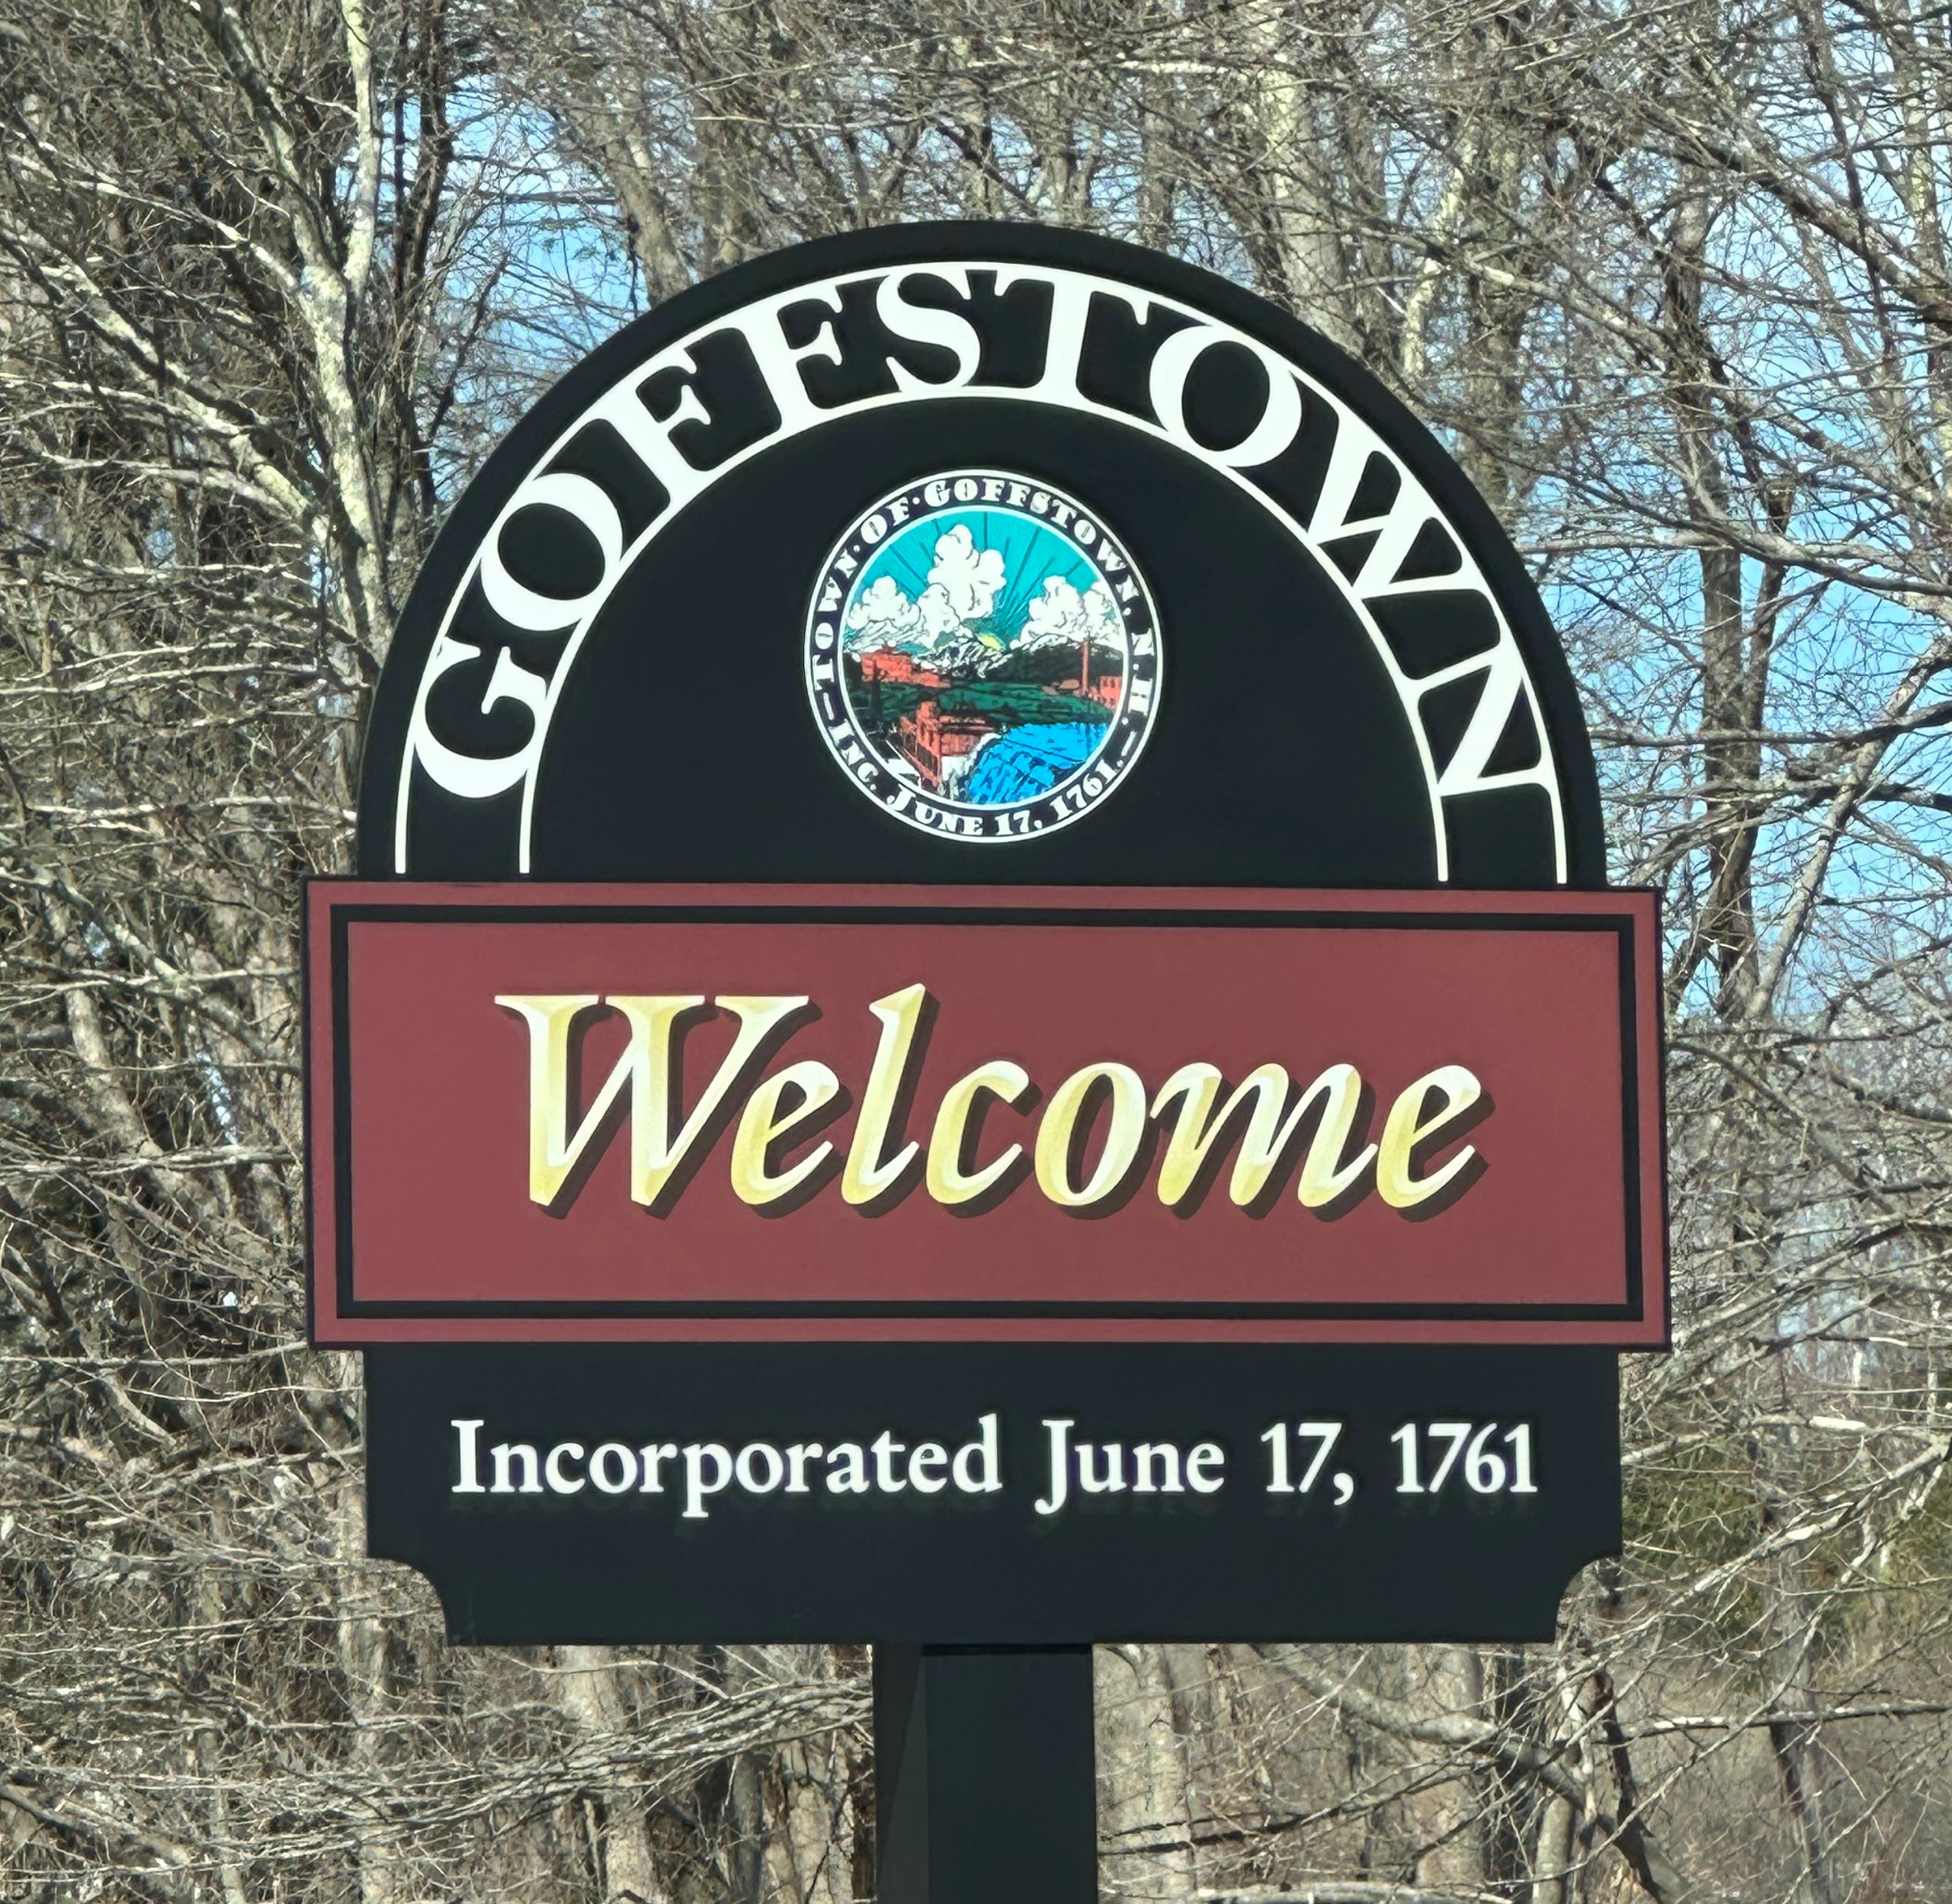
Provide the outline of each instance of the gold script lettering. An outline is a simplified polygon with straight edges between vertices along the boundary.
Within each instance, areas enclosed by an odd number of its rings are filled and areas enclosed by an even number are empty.
[[[1483,1091],[1476,1075],[1460,1065],[1446,1065],[1435,1069],[1408,1085],[1397,1098],[1389,1114],[1377,1160],[1377,1191],[1385,1202],[1399,1210],[1412,1208],[1440,1194],[1470,1167],[1477,1155],[1474,1146],[1466,1144],[1447,1163],[1428,1177],[1413,1176],[1411,1168],[1416,1152],[1434,1149],[1443,1130],[1479,1103]],[[1427,1098],[1434,1091],[1441,1096],[1441,1107],[1428,1118],[1422,1114]]]
[[[714,1121],[735,1082],[771,1037],[808,1005],[807,997],[721,996],[713,1002],[739,1019],[732,1046],[674,1139],[672,1133],[675,1042],[678,1021],[706,1004],[701,995],[497,995],[495,1002],[523,1018],[530,1033],[529,1193],[532,1200],[547,1207],[556,1202],[627,1087],[630,1130],[630,1194],[636,1202],[655,1208],[705,1129]],[[583,1012],[601,1002],[623,1014],[630,1038],[572,1136],[569,1133],[569,1043],[572,1026]]]
[[[949,1207],[970,1203],[1002,1181],[1022,1156],[1022,1146],[1012,1143],[989,1165],[973,1172],[965,1170],[963,1156],[972,1117],[979,1099],[986,1092],[1014,1107],[1031,1087],[1029,1075],[1021,1066],[1009,1061],[996,1061],[978,1067],[952,1084],[944,1093],[932,1131],[926,1163],[926,1184],[930,1197]]]
[[[747,1101],[735,1136],[731,1162],[731,1181],[736,1194],[748,1205],[762,1207],[789,1195],[820,1168],[834,1149],[832,1142],[822,1141],[797,1163],[778,1173],[769,1170],[767,1162],[773,1146],[834,1101],[841,1091],[838,1078],[828,1065],[809,1059],[793,1063],[763,1079]],[[798,1099],[783,1114],[780,1105],[790,1093]]]
[[[1136,1071],[1122,1063],[1101,1063],[1084,1066],[1069,1077],[1054,1091],[1039,1127],[1035,1149],[1036,1175],[1043,1194],[1063,1208],[1086,1209],[1103,1200],[1122,1183],[1135,1159],[1146,1127],[1146,1085]],[[1082,1186],[1073,1184],[1072,1174],[1080,1112],[1100,1085],[1109,1088],[1111,1112],[1104,1144],[1091,1175]]]
[[[869,1205],[892,1190],[908,1172],[920,1147],[914,1140],[907,1141],[893,1158],[883,1158],[896,1105],[902,1094],[917,1031],[928,998],[924,986],[915,983],[873,1002],[868,1008],[883,1027],[841,1178],[842,1197],[850,1205]]]
[[[1261,1195],[1273,1171],[1310,1108],[1319,1101],[1322,1115],[1309,1144],[1297,1189],[1298,1200],[1307,1208],[1323,1208],[1341,1197],[1356,1184],[1377,1152],[1370,1143],[1344,1163],[1363,1096],[1362,1079],[1353,1065],[1330,1065],[1312,1082],[1285,1119],[1280,1114],[1290,1088],[1290,1075],[1283,1066],[1266,1063],[1249,1073],[1216,1115],[1213,1108],[1223,1079],[1218,1068],[1202,1062],[1183,1066],[1162,1085],[1152,1104],[1153,1115],[1159,1117],[1176,1098],[1181,1101],[1159,1175],[1158,1194],[1161,1202],[1175,1207],[1190,1194],[1214,1145],[1239,1107],[1252,1097],[1253,1106],[1229,1180],[1229,1199],[1237,1206],[1248,1207]]]

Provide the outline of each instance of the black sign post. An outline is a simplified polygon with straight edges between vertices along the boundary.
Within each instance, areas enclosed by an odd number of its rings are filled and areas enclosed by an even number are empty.
[[[1593,765],[1565,660],[1516,553],[1436,442],[1375,382],[1314,335],[1222,280],[1123,245],[1024,227],[958,224],[862,233],[761,259],[678,296],[591,354],[517,427],[457,505],[403,615],[374,703],[360,807],[359,879],[314,886],[308,937],[315,1336],[366,1349],[370,1547],[428,1573],[457,1640],[510,1643],[860,1640],[874,1645],[880,1896],[890,1904],[1082,1904],[1095,1895],[1090,1646],[1101,1640],[1542,1638],[1571,1574],[1620,1540],[1616,1354],[1665,1337],[1653,915],[1645,895],[1607,893]]]
[[[899,1904],[991,1904],[997,1898],[1021,1897],[1044,1904],[1082,1904],[1098,1896],[1092,1656],[1088,1646],[1002,1649],[880,1646],[874,1652],[874,1728],[877,1777],[877,1897]]]

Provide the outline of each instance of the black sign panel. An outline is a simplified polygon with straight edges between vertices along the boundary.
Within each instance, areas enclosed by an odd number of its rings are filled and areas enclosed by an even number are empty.
[[[672,300],[579,364],[509,436],[455,508],[407,606],[375,699],[361,800],[358,870],[368,880],[947,886],[1531,889],[1604,885],[1596,783],[1575,691],[1538,598],[1498,524],[1431,436],[1373,380],[1317,336],[1224,281],[1127,245],[1024,227],[950,224],[859,234],[758,260]],[[1312,1344],[848,1341],[833,1327],[764,1343],[534,1342],[401,1345],[367,1350],[372,1546],[434,1579],[457,1636],[510,1641],[806,1638],[1054,1645],[1114,1637],[1543,1637],[1570,1573],[1619,1538],[1614,1357],[1606,1348]],[[1054,1423],[1123,1488],[1083,1481],[1048,1514]],[[791,1251],[787,1218],[752,1247]]]
[[[1615,1357],[1609,1350],[1025,1345],[830,1345],[771,1349],[707,1345],[449,1347],[372,1354],[368,1386],[372,1550],[421,1568],[439,1588],[455,1637],[487,1642],[905,1641],[1018,1646],[1130,1640],[1524,1639],[1550,1631],[1563,1586],[1581,1564],[1616,1550],[1620,1536]]]

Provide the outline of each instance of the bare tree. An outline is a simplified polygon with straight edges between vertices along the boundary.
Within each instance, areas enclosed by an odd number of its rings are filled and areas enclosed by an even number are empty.
[[[1354,351],[1431,419],[1531,555],[1590,697],[1619,874],[1662,887],[1667,921],[1677,1352],[1628,1367],[1629,1550],[1573,1586],[1555,1645],[1522,1649],[1123,1648],[1100,1659],[1104,1874],[1111,1892],[1210,1898],[1895,1901],[1952,1881],[1944,1290],[1948,1186],[1948,631],[1952,31],[1912,5],[1280,1],[578,0],[569,7],[0,1],[0,1755],[10,1881],[82,1896],[834,1899],[872,1891],[862,1657],[815,1650],[449,1652],[422,1585],[361,1557],[356,1366],[305,1350],[297,1269],[294,882],[345,862],[361,713],[395,613],[439,514],[521,403],[626,315],[755,252],[822,232],[928,216],[1047,219],[1140,238],[1250,283]]]

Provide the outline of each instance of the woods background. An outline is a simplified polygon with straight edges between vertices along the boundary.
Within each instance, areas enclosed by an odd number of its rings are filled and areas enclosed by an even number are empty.
[[[1121,1648],[1098,1656],[1104,1883],[1130,1898],[1867,1904],[1952,1896],[1947,1222],[1952,1216],[1952,793],[1944,728],[1952,719],[1952,14],[1909,0],[0,0],[0,1894],[25,1899],[644,1900],[644,1904],[837,1904],[872,1890],[865,1659],[816,1649],[449,1651],[421,1580],[363,1559],[356,1360],[305,1349],[299,1223],[295,882],[346,866],[360,723],[393,620],[441,514],[507,423],[560,369],[633,313],[754,252],[842,228],[946,214],[1037,219],[1109,231],[1208,264],[1300,313],[1375,369],[1442,433],[1527,552],[1569,643],[1601,745],[1617,873],[1665,894],[1678,1306],[1675,1355],[1627,1361],[1628,1550],[1569,1593],[1557,1644],[1527,1649]]]

